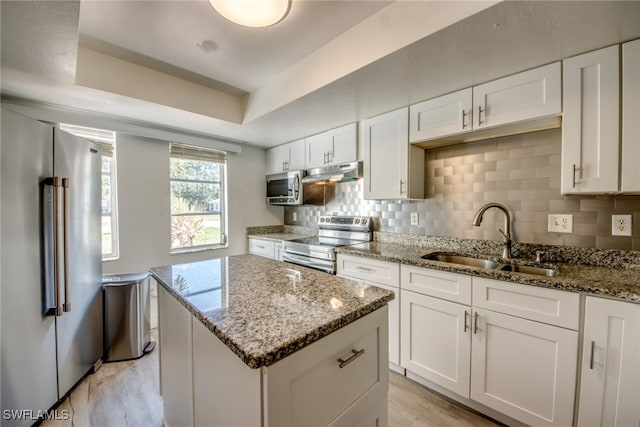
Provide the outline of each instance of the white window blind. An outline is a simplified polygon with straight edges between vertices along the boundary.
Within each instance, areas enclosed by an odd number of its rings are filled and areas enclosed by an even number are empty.
[[[203,147],[196,146],[179,143],[170,143],[170,153],[171,157],[189,160],[206,161],[216,163],[226,163],[226,152]]]

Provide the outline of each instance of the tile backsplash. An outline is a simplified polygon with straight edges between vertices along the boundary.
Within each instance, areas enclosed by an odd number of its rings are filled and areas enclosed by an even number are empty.
[[[425,151],[425,200],[401,201],[396,200],[380,201],[364,200],[362,180],[332,185],[327,204],[322,206],[285,207],[285,224],[315,228],[319,216],[328,214],[339,215],[361,215],[374,217],[374,231],[434,236],[453,237],[486,240],[500,240],[497,228],[503,228],[504,216],[494,208],[487,211],[480,227],[474,227],[471,222],[475,212],[486,202],[499,202],[505,204],[512,213],[512,231],[515,242],[610,249],[640,250],[640,196],[564,196],[560,194],[561,129],[548,130]],[[548,214],[573,214],[573,233],[569,234],[547,232]],[[632,214],[632,237],[611,236],[611,214]],[[418,225],[411,225],[411,212],[418,212]],[[293,221],[293,212],[297,213],[297,221]]]

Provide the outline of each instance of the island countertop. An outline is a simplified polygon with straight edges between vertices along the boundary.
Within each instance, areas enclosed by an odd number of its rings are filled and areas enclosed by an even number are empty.
[[[151,273],[161,286],[171,294],[242,360],[250,369],[270,365],[358,319],[382,307],[393,298],[393,293],[386,290],[304,267],[275,261],[253,255],[239,255],[196,262],[151,268]]]

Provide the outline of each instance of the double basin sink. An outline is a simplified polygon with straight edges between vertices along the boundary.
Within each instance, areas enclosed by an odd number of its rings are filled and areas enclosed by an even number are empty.
[[[499,263],[490,259],[473,257],[450,253],[436,252],[422,256],[423,259],[436,261],[465,266],[477,267],[508,272],[512,272],[552,277],[557,276],[558,272],[556,269],[543,267],[524,265]]]

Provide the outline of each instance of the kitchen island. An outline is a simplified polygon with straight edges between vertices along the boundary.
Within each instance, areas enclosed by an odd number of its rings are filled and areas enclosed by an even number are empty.
[[[167,426],[213,425],[238,426],[386,425],[388,347],[387,304],[393,297],[393,293],[379,288],[298,266],[277,262],[253,255],[240,255],[192,263],[152,268],[151,273],[159,283],[160,380]]]

